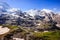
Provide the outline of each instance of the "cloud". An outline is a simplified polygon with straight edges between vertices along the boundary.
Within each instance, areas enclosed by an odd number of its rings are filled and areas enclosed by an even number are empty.
[[[0,6],[0,9],[4,8],[2,7],[4,6]]]

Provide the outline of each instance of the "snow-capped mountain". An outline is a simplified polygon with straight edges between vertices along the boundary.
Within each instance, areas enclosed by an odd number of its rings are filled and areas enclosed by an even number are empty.
[[[28,11],[26,11],[26,14],[30,15],[31,17],[35,18],[35,17],[39,19],[40,17],[40,19],[44,18],[46,19],[43,19],[48,21],[53,17],[54,13],[52,10],[44,9],[40,10],[32,9]]]
[[[60,22],[59,19],[60,21],[59,17],[60,19],[60,15],[55,13],[54,11],[47,9],[38,10],[36,9],[32,9],[24,12],[19,9],[15,8],[10,8],[10,7],[7,3],[3,2],[1,2],[0,5],[0,24],[6,24],[15,25],[28,26],[29,27],[36,26],[38,22],[39,24],[40,20],[42,22],[43,21],[47,22],[54,21],[58,23],[60,24]],[[58,21],[59,21],[59,22],[58,22]]]
[[[36,15],[43,16],[47,15],[46,16],[48,15],[46,14],[53,14],[51,13],[52,11],[53,10],[44,9],[40,10],[32,9],[25,12],[28,12],[26,13],[33,17]]]
[[[0,9],[1,12],[2,11],[1,13],[0,11],[0,15],[1,14],[6,14],[10,16],[10,15],[16,17],[20,17],[18,16],[22,17],[20,16],[25,17],[23,16],[28,17],[30,17],[34,19],[36,18],[34,17],[39,18],[40,18],[40,19],[45,17],[47,20],[48,17],[52,17],[53,15],[53,11],[48,9],[44,9],[40,10],[32,9],[25,12],[21,11],[20,9],[14,8],[10,8],[10,7],[7,3],[3,2],[0,2],[0,7],[1,11]],[[2,10],[7,11],[3,13],[3,12]]]

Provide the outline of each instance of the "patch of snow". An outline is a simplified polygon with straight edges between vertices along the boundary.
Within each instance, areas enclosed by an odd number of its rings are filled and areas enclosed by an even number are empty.
[[[0,35],[1,35],[10,31],[11,30],[6,27],[2,28],[2,26],[0,26]]]
[[[60,24],[56,24],[57,27],[60,27]]]
[[[19,38],[13,38],[13,40],[23,40],[25,39]]]
[[[16,17],[20,17],[19,16],[14,14],[13,12],[11,15]]]
[[[33,32],[37,32],[39,31],[35,31]]]
[[[48,31],[43,31],[46,32],[50,32]]]
[[[37,24],[38,26],[42,24],[39,24],[41,23]]]

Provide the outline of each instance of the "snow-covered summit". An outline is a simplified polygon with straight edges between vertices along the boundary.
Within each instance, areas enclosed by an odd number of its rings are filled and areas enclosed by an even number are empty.
[[[7,10],[10,12],[15,12],[21,10],[17,8],[11,8]]]
[[[40,10],[32,9],[27,11],[26,12],[26,13],[33,17],[36,15],[39,15]]]
[[[47,13],[51,13],[53,11],[48,9],[43,9],[40,11],[45,11]]]
[[[52,15],[53,11],[48,9],[36,10],[37,9],[33,9],[26,11],[26,13],[33,17],[37,15],[39,16],[43,16]]]

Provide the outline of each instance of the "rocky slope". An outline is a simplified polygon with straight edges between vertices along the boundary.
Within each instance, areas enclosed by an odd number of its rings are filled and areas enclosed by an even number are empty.
[[[36,27],[39,23],[39,27],[41,23],[50,23],[48,22],[52,23],[56,23],[55,22],[58,24],[60,24],[60,18],[59,20],[60,16],[59,14],[57,14],[51,10],[47,9],[38,10],[36,9],[32,9],[24,12],[19,9],[15,8],[10,8],[10,6],[6,3],[1,2],[0,5],[1,3],[0,8],[0,24],[5,24],[14,25],[18,25],[26,27]],[[3,11],[2,12],[2,10],[3,10]]]

